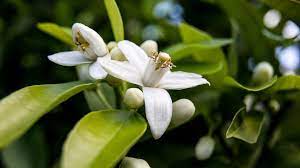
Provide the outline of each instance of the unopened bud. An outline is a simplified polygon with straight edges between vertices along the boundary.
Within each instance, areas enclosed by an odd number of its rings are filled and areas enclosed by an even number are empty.
[[[255,100],[255,96],[253,94],[249,94],[245,96],[243,101],[246,107],[246,110],[247,112],[250,111],[253,105]]]
[[[114,41],[112,41],[108,43],[107,46],[107,47],[110,52],[113,48],[117,47],[117,43]]]
[[[143,42],[140,46],[146,53],[148,56],[152,56],[153,54],[158,52],[158,45],[156,41],[151,40],[147,40]]]
[[[171,123],[174,126],[180,125],[184,123],[190,119],[193,115],[195,111],[195,108],[194,103],[187,99],[180,99],[173,103],[173,109]]]
[[[258,85],[261,84],[265,83],[269,81],[270,81],[273,76],[274,72],[274,70],[271,64],[267,62],[260,62],[254,69],[254,70],[252,78],[254,83]]]
[[[125,157],[121,163],[120,166],[120,168],[150,168],[149,164],[144,160],[143,159],[139,159],[130,157]]]
[[[122,61],[126,61],[127,60],[123,53],[122,52],[118,47],[113,48],[110,52],[112,61],[113,60]]]
[[[270,99],[269,106],[273,112],[278,112],[280,109],[280,105],[278,101],[274,99],[272,99],[271,101]]]
[[[203,136],[205,137],[201,137],[196,145],[195,150],[195,155],[198,160],[205,160],[209,158],[212,154],[214,150],[215,144],[215,142],[213,138],[209,136]]]
[[[136,88],[131,88],[127,90],[124,97],[124,104],[128,106],[131,109],[137,109],[143,105],[144,103],[144,98],[143,93],[140,89]]]

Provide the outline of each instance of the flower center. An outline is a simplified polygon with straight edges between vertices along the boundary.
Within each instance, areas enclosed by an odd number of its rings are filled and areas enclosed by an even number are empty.
[[[171,57],[167,53],[161,52],[157,53],[157,52],[150,56],[149,62],[144,73],[143,82],[144,85],[150,87],[156,87],[159,82],[167,72],[169,72],[172,67],[174,67],[174,65],[171,61]]]
[[[75,43],[79,49],[82,49],[80,50],[84,51],[89,47],[89,43],[84,39],[80,32],[77,32],[75,38]]]
[[[155,52],[155,54],[154,52],[152,56],[149,57],[153,59],[156,65],[155,68],[155,70],[158,70],[160,68],[168,68],[173,69],[171,68],[176,66],[171,62],[171,57],[169,56],[170,55],[164,52]]]

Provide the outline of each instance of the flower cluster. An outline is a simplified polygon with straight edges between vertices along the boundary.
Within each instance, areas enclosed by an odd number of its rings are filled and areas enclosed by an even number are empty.
[[[73,41],[78,46],[78,51],[63,52],[48,56],[48,59],[60,65],[69,66],[74,66],[82,64],[90,64],[89,69],[90,76],[97,80],[100,79],[104,79],[108,74],[114,77],[139,86],[143,92],[143,96],[138,96],[144,99],[146,115],[153,137],[157,139],[161,137],[168,127],[172,118],[173,108],[171,96],[169,94],[166,90],[180,90],[193,87],[204,84],[209,84],[209,82],[200,75],[192,73],[177,71],[179,72],[171,72],[171,70],[174,65],[169,54],[162,52],[158,52],[158,47],[156,42],[152,41],[146,41],[140,47],[132,42],[126,40],[118,42],[114,49],[109,49],[111,45],[106,45],[100,35],[93,30],[84,25],[79,23],[75,23],[72,28]],[[113,56],[118,50],[118,55],[122,55],[125,59],[112,59]],[[127,98],[125,102],[130,102],[130,106],[135,106],[131,103],[135,101]],[[181,103],[183,106],[193,104],[189,102],[186,103]],[[136,95],[132,91],[127,94],[130,95]],[[193,106],[188,109],[193,109]]]

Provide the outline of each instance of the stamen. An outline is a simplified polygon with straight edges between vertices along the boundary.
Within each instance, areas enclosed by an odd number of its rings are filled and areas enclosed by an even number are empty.
[[[158,70],[160,68],[168,68],[172,69],[172,67],[177,67],[172,63],[171,58],[169,55],[169,54],[162,52],[153,52],[153,54],[149,57],[153,59],[155,64],[156,64],[155,69],[156,70]]]
[[[87,50],[85,49],[89,47],[89,44],[83,37],[80,33],[81,32],[77,32],[75,39],[75,44],[83,51]]]

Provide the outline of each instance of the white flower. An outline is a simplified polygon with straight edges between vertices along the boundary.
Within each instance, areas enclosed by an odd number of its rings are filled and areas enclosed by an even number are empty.
[[[79,51],[73,51],[61,52],[48,56],[48,59],[57,64],[65,66],[75,66],[83,64],[90,64],[89,68],[89,72],[90,76],[96,79],[102,79],[107,76],[107,72],[104,70],[99,62],[97,62],[97,59],[110,59],[109,51],[105,43],[99,34],[90,28],[80,23],[75,23],[72,27],[72,32],[73,40],[77,47]]]
[[[131,157],[125,157],[122,161],[119,168],[150,168],[149,164],[144,160],[143,159],[139,159]]]
[[[170,72],[172,65],[170,56],[166,53],[161,52],[156,54],[152,57],[148,57],[146,53],[139,47],[133,43],[125,40],[118,43],[118,46],[128,60],[122,62],[113,60],[101,61],[103,68],[111,75],[115,77],[129,82],[135,84],[140,85],[143,89],[146,112],[146,116],[153,136],[156,139],[160,138],[166,130],[172,118],[172,101],[170,95],[165,89],[179,90],[194,87],[203,84],[209,84],[209,82],[201,76],[193,73],[179,72]]]
[[[215,142],[213,138],[209,136],[203,136],[205,137],[201,137],[197,143],[195,147],[195,155],[198,160],[205,160],[209,158],[210,158],[210,157],[213,153],[215,145]]]

